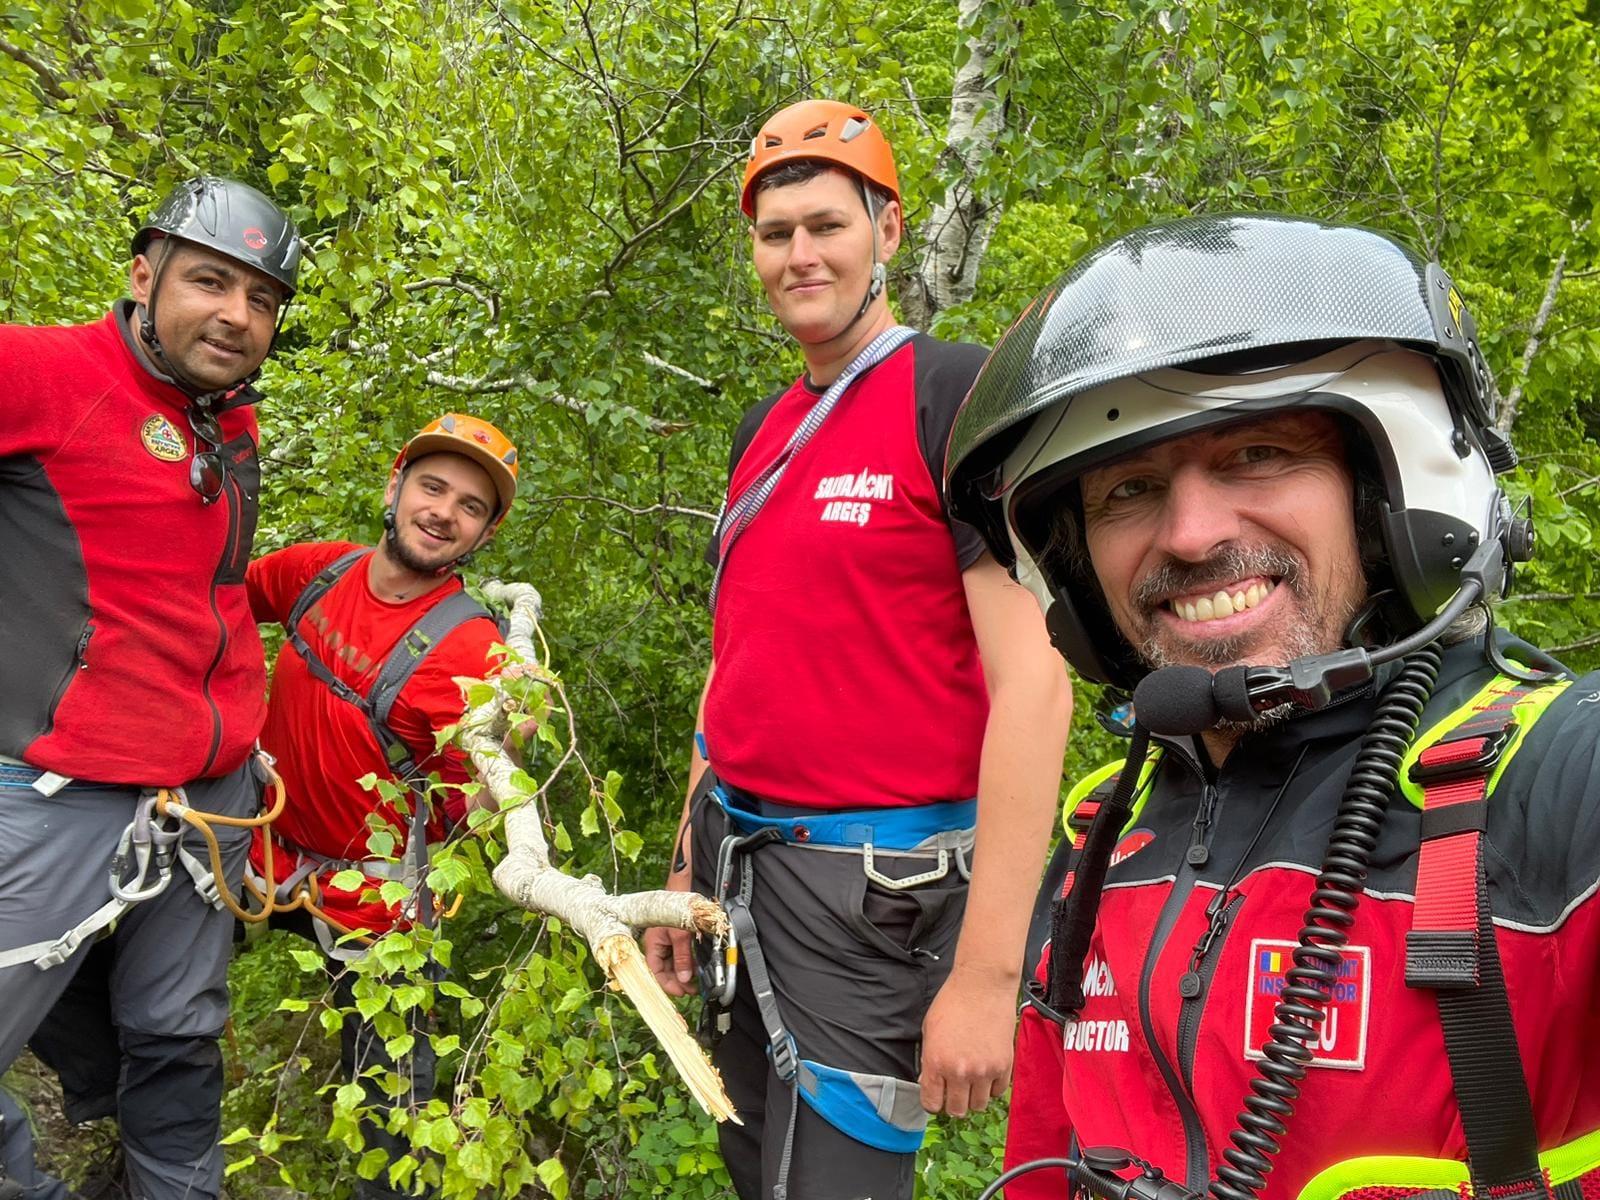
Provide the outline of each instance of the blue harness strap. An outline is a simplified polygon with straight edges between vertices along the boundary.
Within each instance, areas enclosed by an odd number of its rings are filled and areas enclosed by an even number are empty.
[[[746,834],[772,828],[786,844],[858,850],[870,845],[881,851],[935,850],[950,840],[944,835],[969,833],[976,828],[977,800],[970,800],[876,810],[819,811],[813,815],[782,817],[764,815],[742,806],[743,795],[718,784],[713,793],[737,829]]]

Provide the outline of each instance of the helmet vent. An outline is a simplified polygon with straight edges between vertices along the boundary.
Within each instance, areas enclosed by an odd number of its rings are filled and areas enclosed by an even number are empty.
[[[779,146],[783,144],[783,140],[781,136],[773,135],[768,135],[764,140],[765,147],[769,148]]]
[[[848,143],[864,132],[870,125],[870,121],[862,117],[853,117],[846,120],[841,130],[839,141]]]
[[[825,123],[806,132],[803,136],[802,140],[812,140],[826,137],[827,133],[827,127]],[[840,140],[849,140],[843,138]]]

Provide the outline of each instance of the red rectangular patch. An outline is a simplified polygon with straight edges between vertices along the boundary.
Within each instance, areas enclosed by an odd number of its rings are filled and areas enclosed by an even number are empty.
[[[1311,1042],[1311,1065],[1355,1070],[1364,1069],[1367,1038],[1371,979],[1370,947],[1348,946],[1342,949],[1343,958],[1316,1039]],[[1245,1019],[1245,1056],[1260,1061],[1274,1012],[1293,962],[1294,942],[1259,939],[1251,941]]]

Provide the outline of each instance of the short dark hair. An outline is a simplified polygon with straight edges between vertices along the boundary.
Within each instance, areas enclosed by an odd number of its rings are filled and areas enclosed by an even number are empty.
[[[776,188],[806,183],[822,174],[830,171],[840,174],[864,187],[871,196],[874,211],[879,211],[896,197],[891,192],[851,171],[825,160],[811,159],[802,159],[781,164],[762,174],[756,181],[754,190],[756,194]]]

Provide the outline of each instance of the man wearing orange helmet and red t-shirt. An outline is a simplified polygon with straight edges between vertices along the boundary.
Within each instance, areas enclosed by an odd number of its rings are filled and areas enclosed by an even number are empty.
[[[289,799],[273,828],[271,875],[280,905],[313,896],[315,908],[297,907],[277,922],[318,941],[333,964],[361,955],[364,943],[342,938],[347,931],[381,935],[403,919],[432,919],[431,901],[420,883],[426,872],[426,845],[463,817],[467,800],[454,788],[444,793],[443,814],[428,812],[426,782],[431,773],[448,785],[466,780],[464,756],[452,746],[435,752],[435,733],[461,719],[463,700],[456,676],[482,677],[497,665],[491,648],[503,638],[496,624],[466,593],[454,568],[490,539],[516,496],[517,450],[497,427],[468,415],[448,414],[429,424],[400,451],[386,489],[385,536],[375,550],[345,542],[302,543],[265,556],[249,565],[246,580],[256,620],[282,624],[291,635],[275,666],[262,745],[278,759]],[[397,1102],[362,1071],[396,1069],[371,1025],[348,1015],[341,1035],[342,1064],[377,1106]],[[434,1059],[427,1037],[421,1035],[400,1073],[410,1086],[401,1103],[423,1103],[432,1095]],[[412,819],[357,781],[370,774],[411,785]],[[365,1122],[365,1141],[397,1157],[409,1149],[374,1122]],[[414,901],[395,907],[373,897],[391,879],[409,883]],[[397,1195],[380,1179],[356,1183],[358,1200],[384,1200]],[[335,970],[335,1002],[353,1008],[353,974]],[[366,880],[354,890],[336,887],[331,879],[347,867],[359,870]],[[374,823],[392,830],[383,840],[402,861],[373,852]],[[259,836],[251,851],[254,872],[266,872],[265,846]]]
[[[679,849],[667,886],[713,893],[729,911],[737,944],[702,955],[703,1030],[744,1125],[720,1127],[722,1151],[741,1198],[909,1200],[927,1113],[979,1110],[1006,1088],[1028,898],[1041,867],[1071,704],[1064,670],[1048,668],[1043,620],[969,527],[948,516],[939,482],[944,444],[957,407],[985,356],[979,347],[943,342],[896,325],[884,294],[885,266],[902,239],[902,211],[892,152],[873,120],[856,106],[818,99],[784,109],[761,128],[745,176],[741,209],[752,222],[753,262],[774,314],[802,351],[806,373],[749,411],[735,436],[728,500],[712,549],[713,648]],[[645,951],[665,989],[681,995],[695,983],[688,939],[676,931],[648,930]]]

